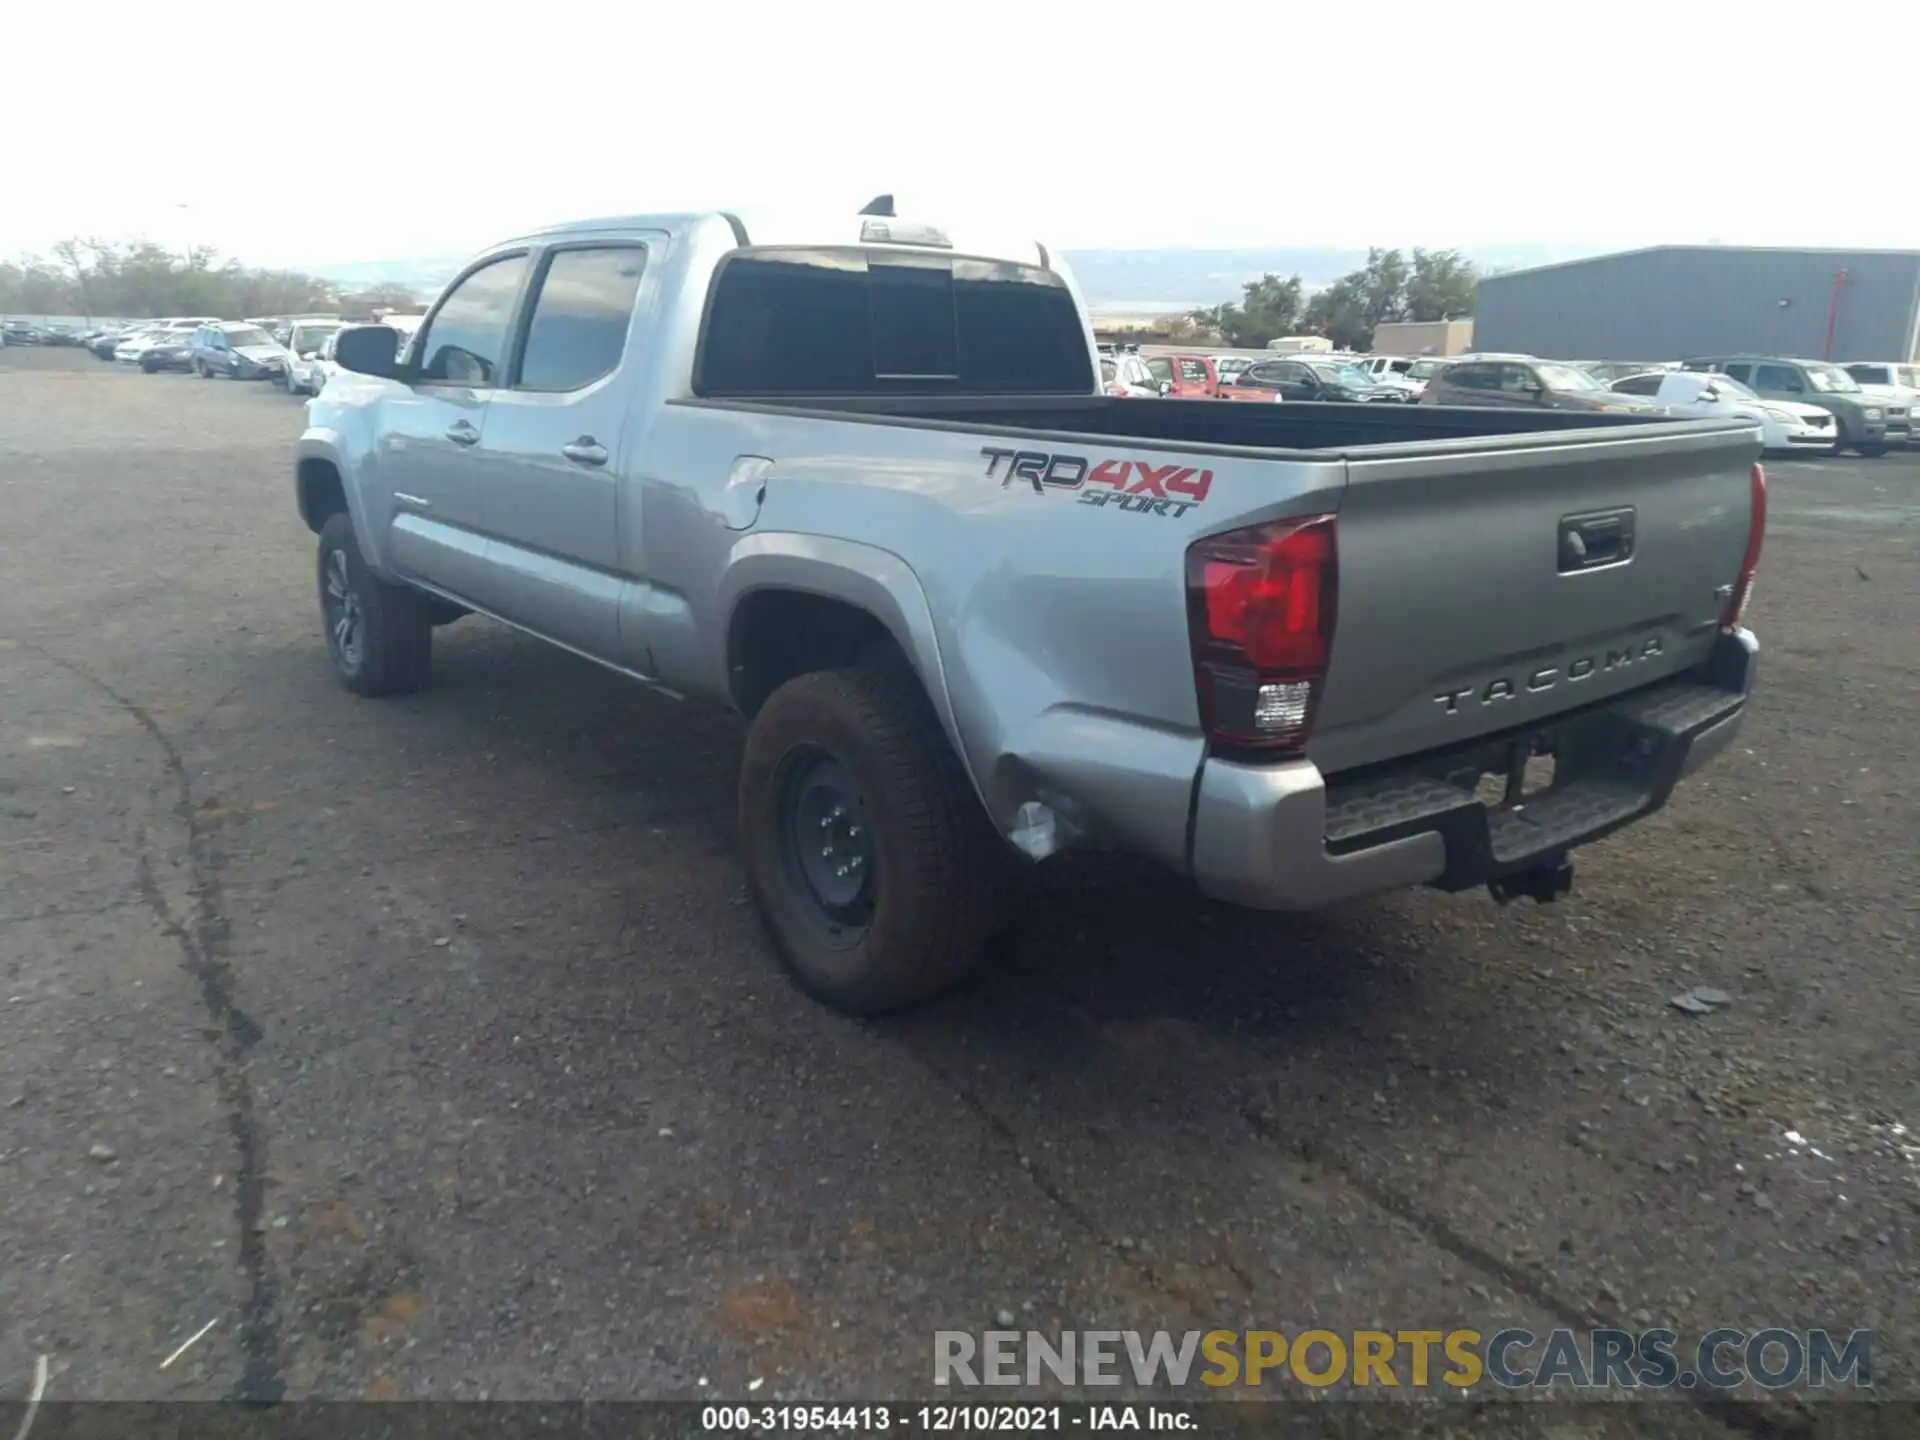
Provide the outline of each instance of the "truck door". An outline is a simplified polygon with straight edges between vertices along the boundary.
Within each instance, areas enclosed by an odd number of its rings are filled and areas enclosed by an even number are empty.
[[[501,617],[598,658],[620,663],[619,602],[624,583],[623,548],[637,546],[638,509],[622,513],[619,502],[630,388],[618,383],[648,256],[645,243],[631,240],[562,245],[543,251],[530,292],[529,314],[507,384],[490,399],[479,451],[494,534],[488,559],[504,592],[498,608]]]
[[[390,502],[389,555],[403,573],[489,609],[500,601],[487,560],[489,518],[476,452],[490,399],[500,383],[520,291],[528,270],[528,255],[523,252],[489,259],[456,282],[427,321],[415,351],[421,363],[408,376],[407,389],[384,402],[380,419],[382,438],[377,474]]]

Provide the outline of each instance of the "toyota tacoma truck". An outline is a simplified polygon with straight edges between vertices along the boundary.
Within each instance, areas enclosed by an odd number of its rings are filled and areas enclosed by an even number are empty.
[[[1759,432],[1751,422],[1425,406],[1136,400],[1101,395],[1095,343],[1069,271],[1041,244],[912,223],[880,203],[845,219],[781,226],[720,214],[607,218],[537,232],[484,251],[441,293],[403,357],[388,327],[346,329],[296,452],[297,508],[318,541],[318,595],[330,657],[347,689],[369,697],[412,691],[426,680],[434,628],[476,611],[675,695],[728,704],[748,720],[737,793],[743,865],[775,949],[806,992],[849,1013],[885,1012],[950,987],[982,960],[1006,886],[1024,866],[1081,845],[1147,856],[1218,900],[1273,910],[1309,909],[1409,885],[1555,900],[1571,885],[1570,851],[1652,812],[1739,731],[1758,651],[1742,620],[1765,526]]]

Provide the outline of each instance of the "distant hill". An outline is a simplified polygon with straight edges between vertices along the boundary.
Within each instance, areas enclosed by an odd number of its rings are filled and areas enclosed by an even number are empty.
[[[1300,275],[1308,290],[1320,288],[1365,263],[1365,248],[1301,247],[1293,248],[1230,248],[1094,249],[1063,252],[1091,305],[1139,307],[1146,310],[1194,308],[1239,299],[1244,283],[1263,274]],[[438,291],[466,259],[466,255],[435,255],[398,259],[325,263],[292,267],[336,281],[350,288],[401,284],[425,299]],[[1462,248],[1470,259],[1484,268],[1522,268],[1599,253],[1603,247],[1587,245],[1498,245]]]
[[[1107,249],[1063,252],[1090,304],[1139,305],[1145,308],[1192,308],[1240,299],[1243,284],[1268,272],[1286,276],[1298,273],[1309,291],[1322,287],[1365,264],[1366,249],[1324,248],[1178,249],[1135,250]],[[1524,268],[1601,253],[1602,247],[1587,245],[1505,245],[1461,248],[1470,260],[1484,269]]]

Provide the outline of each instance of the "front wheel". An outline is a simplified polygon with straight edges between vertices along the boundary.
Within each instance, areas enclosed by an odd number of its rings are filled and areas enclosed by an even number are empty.
[[[1866,458],[1880,458],[1887,453],[1888,447],[1885,443],[1870,442],[1855,446],[1858,454]]]
[[[752,895],[781,959],[803,991],[846,1014],[871,1015],[909,1006],[958,985],[982,963],[1000,892],[1002,848],[920,685],[901,662],[809,673],[787,682],[768,699],[749,731],[739,782],[739,823]]]
[[[430,662],[432,627],[427,597],[411,588],[383,583],[365,566],[349,516],[338,512],[327,520],[318,543],[318,589],[329,652],[342,683],[356,694],[373,697],[414,692],[424,683]]]

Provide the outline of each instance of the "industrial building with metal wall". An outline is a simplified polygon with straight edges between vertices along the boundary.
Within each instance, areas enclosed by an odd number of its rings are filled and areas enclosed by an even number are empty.
[[[1908,361],[1920,353],[1920,251],[1811,250],[1706,246],[1661,246],[1489,276],[1477,286],[1474,344],[1482,352],[1515,352],[1569,360],[1671,361],[1696,356],[1743,353],[1841,360]]]

